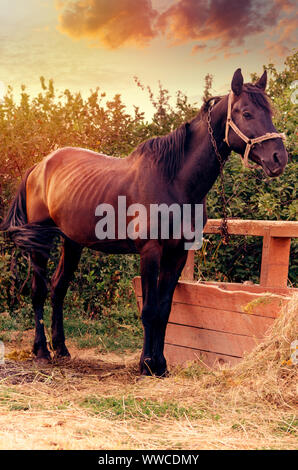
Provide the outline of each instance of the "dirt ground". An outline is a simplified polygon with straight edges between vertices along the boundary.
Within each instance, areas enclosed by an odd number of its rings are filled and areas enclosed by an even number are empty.
[[[195,449],[294,449],[297,445],[294,429],[295,418],[291,407],[269,407],[265,409],[263,404],[247,405],[236,385],[231,383],[228,401],[215,386],[215,382],[204,383],[205,391],[202,395],[200,374],[193,377],[178,370],[172,372],[169,378],[163,380],[150,377],[138,381],[138,362],[139,352],[125,355],[109,354],[100,355],[93,349],[78,349],[68,341],[68,345],[72,358],[48,364],[35,362],[30,354],[34,331],[28,331],[23,336],[21,345],[19,339],[8,344],[5,353],[6,357],[5,364],[0,366],[0,449]],[[215,376],[212,371],[202,369],[202,379]],[[228,373],[223,371],[223,378]]]

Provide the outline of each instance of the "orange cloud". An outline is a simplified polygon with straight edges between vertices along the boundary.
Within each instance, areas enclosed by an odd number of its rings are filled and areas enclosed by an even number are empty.
[[[118,48],[127,44],[132,44],[140,46],[146,46],[157,34],[153,27],[153,22],[157,15],[157,11],[152,8],[151,0],[56,0],[56,8],[62,11],[59,17],[59,30],[76,39],[83,38],[89,38],[98,40],[103,45],[112,49]]]
[[[288,12],[290,12],[294,10],[295,8],[295,6],[292,0],[275,0],[276,5],[282,10]]]
[[[192,49],[192,53],[193,55],[199,52],[200,51],[201,51],[207,48],[206,44],[198,44],[194,45]]]
[[[159,35],[166,37],[171,44],[182,44],[196,41],[200,43],[192,46],[192,55],[202,51],[211,53],[209,60],[213,60],[219,54],[223,54],[226,59],[240,53],[233,51],[234,47],[244,46],[246,39],[265,32],[275,38],[265,40],[266,50],[283,55],[289,51],[297,25],[297,19],[293,18],[294,0],[237,0],[175,0],[161,13],[155,10],[152,5],[152,0],[55,0],[56,8],[60,11],[59,20],[59,30],[75,39],[86,38],[92,39],[95,43],[111,49],[115,49],[129,44],[141,47],[148,45],[153,39]],[[166,0],[164,6],[170,3]]]

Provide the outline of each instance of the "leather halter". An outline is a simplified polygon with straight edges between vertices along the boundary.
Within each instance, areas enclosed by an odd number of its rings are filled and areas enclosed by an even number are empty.
[[[231,91],[228,97],[228,104],[227,117],[225,131],[225,136],[224,141],[230,146],[228,139],[229,128],[231,127],[234,131],[246,144],[246,146],[243,158],[243,163],[246,168],[256,168],[256,165],[249,165],[248,160],[249,153],[252,147],[253,146],[266,140],[277,138],[281,138],[283,140],[287,139],[284,133],[267,133],[261,136],[251,139],[246,136],[237,126],[232,119],[231,115],[232,109],[232,100],[233,92]]]

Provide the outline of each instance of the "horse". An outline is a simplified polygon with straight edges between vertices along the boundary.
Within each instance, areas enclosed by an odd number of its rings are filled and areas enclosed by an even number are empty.
[[[79,262],[83,247],[108,253],[136,253],[140,255],[140,264],[143,305],[141,314],[144,336],[143,348],[140,359],[140,375],[167,376],[167,364],[164,355],[164,339],[174,291],[186,261],[188,252],[185,248],[185,237],[153,238],[118,236],[107,239],[98,239],[94,229],[98,220],[95,210],[99,203],[107,204],[117,212],[117,197],[126,196],[127,205],[138,204],[148,207],[152,204],[177,204],[204,205],[204,224],[208,221],[205,200],[232,150],[239,154],[248,166],[248,158],[270,177],[276,177],[282,174],[288,159],[282,134],[277,133],[272,121],[272,110],[265,91],[267,80],[266,70],[255,84],[244,82],[240,68],[233,73],[230,93],[208,99],[194,118],[167,135],[149,139],[137,146],[133,152],[125,158],[112,157],[85,149],[67,147],[56,150],[28,170],[20,185],[0,230],[8,233],[17,246],[30,255],[33,269],[32,284],[32,303],[35,316],[35,334],[33,351],[37,359],[50,360],[51,356],[47,346],[43,321],[43,308],[47,293],[46,269],[53,240],[56,235],[61,235],[63,241],[61,258],[51,281],[52,318],[51,322],[52,344],[55,357],[68,357],[69,352],[66,346],[63,325],[63,302],[70,282]]]

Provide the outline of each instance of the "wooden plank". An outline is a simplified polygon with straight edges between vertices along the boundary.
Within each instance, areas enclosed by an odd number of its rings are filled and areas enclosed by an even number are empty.
[[[173,303],[171,312],[169,322],[184,325],[230,333],[235,334],[239,334],[261,338],[263,337],[265,333],[275,320],[271,318],[235,312],[231,312],[226,310],[206,308],[192,305],[186,305],[177,303]]]
[[[294,221],[278,221],[256,220],[231,219],[227,221],[228,225],[228,230],[230,234],[245,235],[264,236],[266,230],[270,229],[271,236],[278,237],[298,237],[298,222]],[[221,219],[209,219],[204,229],[204,233],[220,233],[221,222],[222,223]]]
[[[244,335],[262,338],[275,319],[274,317],[266,317],[262,315],[246,314],[219,309],[215,309],[193,305],[187,305],[173,302],[169,322],[177,324],[218,331]],[[142,300],[139,296],[137,302],[139,311],[141,311],[142,305]]]
[[[257,345],[259,340],[253,337],[209,330],[173,324],[169,323],[167,327],[166,336],[166,342],[168,343],[196,349],[206,351],[233,356],[243,357],[244,352],[252,350]]]
[[[214,367],[215,363],[221,364],[225,364],[234,365],[240,362],[241,358],[211,352],[203,351],[198,350],[193,348],[187,348],[182,346],[174,345],[166,343],[165,346],[164,351],[166,359],[169,365],[185,364],[185,363],[193,361],[198,362],[204,361],[203,362],[210,367]]]
[[[191,326],[199,328],[203,328],[213,330],[262,338],[265,333],[275,320],[275,317],[267,317],[263,315],[248,314],[204,307],[173,302],[169,322],[181,325]],[[141,312],[142,306],[142,300],[139,296],[137,302],[139,311]]]
[[[262,286],[259,284],[234,283],[211,281],[200,281],[200,285],[212,285],[218,287],[224,291],[231,291],[242,290],[240,291],[255,293],[260,294],[269,293],[284,296],[290,296],[295,293],[298,293],[298,288],[286,287],[276,287]],[[139,281],[133,282],[134,287],[138,288],[139,284]],[[197,285],[199,283],[196,281],[192,281]],[[141,295],[141,290],[138,294]],[[134,278],[138,280],[138,277]]]
[[[291,238],[272,237],[269,230],[263,238],[262,260],[261,267],[260,283],[262,286],[277,287],[286,287],[287,285]]]
[[[228,291],[221,288],[215,285],[190,282],[180,281],[175,290],[173,301],[177,303],[181,303],[187,305],[197,305],[201,307],[205,307],[217,309],[219,308],[230,311],[242,313],[248,313],[257,315],[261,315],[269,317],[275,317],[279,314],[281,306],[288,301],[287,296],[281,296],[273,294],[253,293],[241,290],[241,284],[239,284],[239,289]],[[141,287],[140,278],[135,278],[134,281],[135,290],[137,297],[141,297]],[[249,306],[249,311],[245,311]]]
[[[212,285],[205,285],[186,282],[179,282],[174,293],[174,301],[186,304],[197,305],[204,307],[217,308],[241,313],[246,311],[246,309],[250,304],[249,313],[260,314],[265,316],[274,317],[280,310],[280,308],[284,302],[283,297],[272,294],[259,294],[242,291],[241,289],[234,291],[226,291]]]
[[[261,286],[260,284],[232,283],[221,282],[211,281],[201,281],[200,283],[204,285],[213,285],[225,290],[231,291],[240,290],[253,293],[268,293],[285,296],[290,296],[295,293],[298,293],[298,288],[284,287],[275,287]]]

